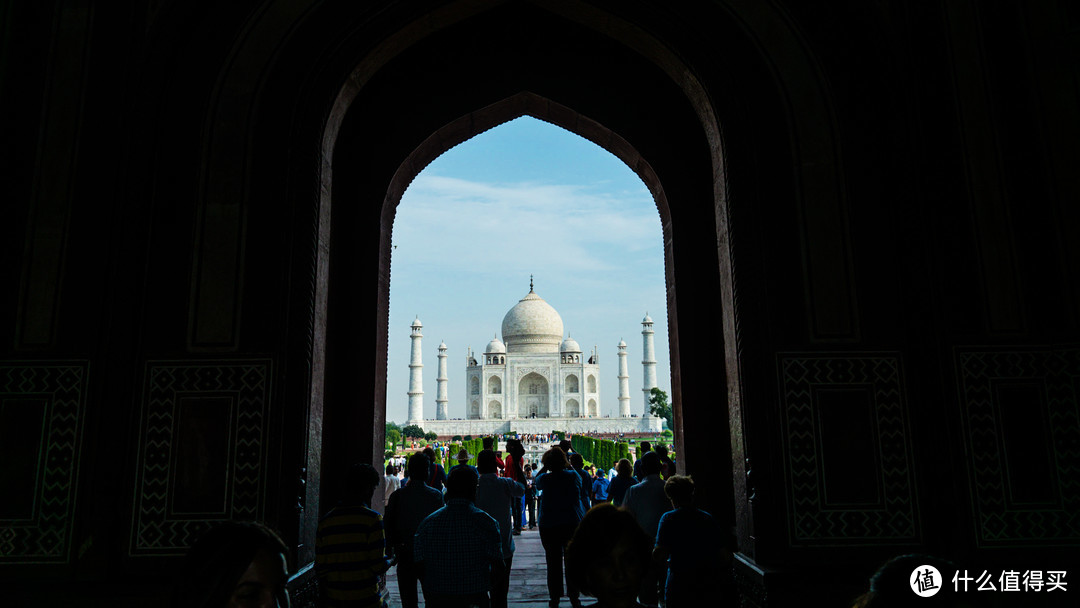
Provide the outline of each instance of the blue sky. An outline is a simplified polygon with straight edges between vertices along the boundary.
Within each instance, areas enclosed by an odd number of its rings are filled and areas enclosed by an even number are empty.
[[[490,130],[451,149],[422,170],[405,193],[395,215],[391,269],[387,385],[387,419],[402,423],[406,420],[411,322],[418,315],[423,324],[423,362],[424,418],[435,418],[438,343],[447,343],[449,417],[465,417],[465,364],[467,347],[479,353],[501,329],[502,316],[529,292],[529,274],[535,275],[535,291],[558,311],[567,330],[588,354],[596,344],[601,362],[601,414],[618,415],[618,340],[627,341],[632,413],[643,412],[641,319],[647,311],[654,320],[658,384],[670,394],[670,385],[662,233],[656,205],[644,184],[624,163],[595,144],[556,126],[525,116]]]

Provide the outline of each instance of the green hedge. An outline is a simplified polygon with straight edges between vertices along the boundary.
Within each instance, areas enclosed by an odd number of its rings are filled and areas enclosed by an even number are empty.
[[[571,438],[571,446],[573,450],[581,455],[583,459],[592,463],[606,471],[611,468],[622,458],[627,458],[629,453],[629,447],[626,443],[607,440],[597,439],[581,435],[576,435]]]

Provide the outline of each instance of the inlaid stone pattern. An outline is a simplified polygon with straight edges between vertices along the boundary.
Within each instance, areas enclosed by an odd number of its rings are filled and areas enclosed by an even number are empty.
[[[1080,348],[1016,350],[958,349],[956,353],[969,478],[975,502],[977,538],[980,545],[999,547],[1056,544],[1075,544],[1080,541],[1080,424],[1077,393],[1080,389]],[[1039,388],[1034,392],[1044,403],[1026,403],[1032,415],[1048,415],[1048,440],[1044,446],[1052,457],[1048,459],[1052,481],[1048,489],[1051,497],[1040,504],[1017,504],[1009,499],[1009,474],[1002,443],[1004,429],[996,386],[1009,383],[1022,383]]]
[[[12,400],[36,409],[34,428],[10,429],[13,433],[25,433],[30,448],[37,442],[36,454],[25,454],[22,466],[35,468],[26,471],[33,487],[3,489],[11,495],[27,496],[28,509],[21,513],[7,513],[5,519],[0,519],[0,563],[40,564],[65,563],[70,560],[82,433],[89,375],[89,361],[46,361],[0,363],[0,402]]]
[[[140,427],[140,445],[139,474],[134,497],[135,506],[129,554],[134,555],[174,555],[184,553],[198,536],[216,522],[229,519],[258,520],[263,514],[263,474],[266,465],[265,438],[270,395],[271,364],[270,360],[230,360],[226,361],[148,361],[146,369]],[[220,513],[193,514],[175,514],[170,507],[170,494],[176,491],[173,480],[176,421],[181,400],[209,397],[230,403],[231,418],[228,431],[229,460],[226,497]]]
[[[920,529],[913,489],[914,484],[910,462],[912,450],[906,417],[901,364],[896,353],[821,354],[779,353],[778,358],[789,489],[789,539],[793,544],[803,546],[824,546],[892,543],[907,544],[920,542]],[[877,503],[839,508],[826,504],[821,452],[822,440],[814,394],[821,390],[865,390],[870,400],[870,426],[879,464],[877,472],[881,496]]]

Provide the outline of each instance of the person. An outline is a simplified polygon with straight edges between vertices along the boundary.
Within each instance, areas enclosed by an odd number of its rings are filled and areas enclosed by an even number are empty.
[[[503,554],[498,525],[494,519],[475,505],[478,481],[477,471],[469,467],[456,467],[448,478],[447,485],[446,505],[425,518],[417,528],[414,543],[414,558],[421,577],[426,605],[450,608],[489,608],[488,594],[492,580],[502,577]],[[445,559],[452,555],[456,559]]]
[[[534,487],[542,493],[539,507],[538,526],[547,569],[547,582],[550,606],[557,607],[563,591],[563,557],[566,546],[585,513],[581,500],[581,477],[571,469],[565,451],[556,447],[545,452],[541,459],[542,467],[534,480]],[[578,590],[568,577],[566,589],[571,605],[575,608],[581,607]]]
[[[413,555],[414,535],[419,524],[429,515],[442,507],[444,502],[442,493],[427,485],[425,481],[430,462],[423,453],[418,452],[409,459],[407,467],[410,473],[407,484],[392,494],[387,504],[385,524],[388,542],[397,561],[397,572],[399,592],[403,608],[416,608],[418,604],[417,582],[418,576]]]
[[[386,542],[382,517],[369,506],[380,475],[371,464],[357,463],[349,469],[342,501],[320,519],[315,538],[315,564],[323,607],[388,607],[386,595],[380,588],[379,577],[390,567],[386,553]]]
[[[428,485],[441,492],[443,492],[447,476],[446,472],[435,453],[431,447],[425,447],[422,452],[427,456],[431,463],[429,469],[427,481]]]
[[[534,476],[533,471],[537,468],[534,462],[531,466],[524,467],[524,471],[526,480],[526,492],[524,496],[528,511],[528,529],[533,531],[536,527],[536,491],[533,485]]]
[[[180,568],[172,593],[171,604],[174,608],[236,608],[289,607],[289,596],[286,586],[288,579],[288,550],[284,542],[273,530],[259,523],[226,521],[213,527],[201,535],[188,552]]]
[[[583,469],[583,457],[578,453],[573,453],[569,455],[569,461],[573,469],[581,478],[581,493],[580,497],[583,507],[583,512],[588,510],[591,506],[592,479],[588,472]]]
[[[568,576],[582,593],[597,598],[596,608],[638,608],[642,606],[635,601],[639,589],[639,581],[649,568],[651,540],[628,511],[605,503],[593,508],[585,515],[568,546],[566,559]]]
[[[491,601],[493,608],[506,608],[510,572],[515,548],[512,532],[512,518],[511,511],[526,491],[523,484],[504,477],[499,477],[497,473],[497,456],[492,450],[486,449],[477,454],[477,467],[479,478],[476,494],[476,506],[492,517],[498,523],[504,566],[500,577],[492,580]]]
[[[377,487],[378,498],[373,500],[373,508],[378,507],[375,510],[384,515],[386,506],[390,497],[400,486],[397,469],[393,464],[388,464],[385,470],[385,474],[383,480],[381,480],[379,489]]]
[[[500,456],[500,452],[496,449],[495,438],[491,436],[484,436],[482,440],[483,449],[490,450],[494,453],[497,470],[502,474],[505,470],[505,464],[503,460]]]
[[[609,482],[603,470],[599,470],[592,484],[592,488],[593,506],[608,502],[609,500],[608,494]]]
[[[965,593],[949,593],[952,589],[944,588],[940,592],[928,597],[919,597],[912,592],[911,581],[912,573],[925,564],[931,566],[948,578],[947,572],[959,572],[959,567],[949,560],[925,554],[906,554],[889,559],[871,576],[869,583],[869,590],[856,600],[852,608],[896,608],[906,606],[922,606],[948,608],[967,608],[984,605]]]
[[[506,446],[509,453],[505,461],[505,467],[504,472],[505,476],[517,482],[524,484],[526,480],[524,474],[524,460],[525,450],[520,440],[514,439],[506,441]],[[522,529],[524,505],[523,501],[519,500],[513,511],[513,535],[520,535]]]
[[[667,575],[664,588],[664,595],[668,608],[704,605],[710,601],[735,598],[734,582],[731,577],[733,554],[721,533],[719,525],[710,514],[694,507],[694,482],[690,477],[675,475],[665,481],[664,490],[674,509],[664,514],[659,521],[653,552],[654,560],[667,564]],[[709,547],[709,559],[703,559],[701,547]]]
[[[640,482],[644,479],[644,475],[642,471],[642,458],[647,454],[651,452],[651,444],[647,441],[641,441],[639,453],[642,455],[633,462],[633,474],[637,481]]]
[[[460,467],[467,467],[476,471],[476,467],[468,464],[468,461],[474,458],[474,456],[468,452],[467,448],[461,448],[455,456],[456,463],[450,470],[450,472]]]
[[[619,461],[616,465],[617,474],[614,478],[610,480],[608,488],[608,495],[612,502],[616,506],[621,506],[627,489],[637,482],[632,475],[633,470],[629,460],[624,458]]]
[[[627,489],[624,496],[623,506],[632,513],[642,528],[650,538],[656,538],[659,521],[663,514],[672,509],[670,501],[664,492],[664,482],[660,477],[661,466],[659,456],[651,451],[644,454],[640,461],[642,465],[641,469],[644,479],[639,483]],[[660,591],[664,582],[664,567],[654,562],[642,579],[639,599],[647,606],[658,606]]]
[[[661,475],[664,479],[668,479],[676,474],[675,465],[674,461],[668,456],[669,452],[667,446],[663,445],[658,445],[653,449],[659,456],[661,463]]]

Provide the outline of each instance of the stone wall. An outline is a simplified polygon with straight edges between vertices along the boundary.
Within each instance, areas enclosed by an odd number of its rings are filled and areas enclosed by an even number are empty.
[[[662,418],[631,418],[549,418],[498,420],[425,420],[419,425],[427,432],[433,431],[441,436],[466,435],[485,435],[511,433],[536,434],[559,430],[571,433],[599,432],[604,433],[660,433]]]

